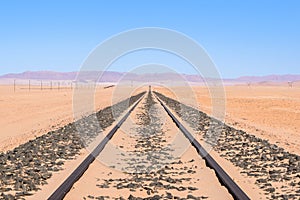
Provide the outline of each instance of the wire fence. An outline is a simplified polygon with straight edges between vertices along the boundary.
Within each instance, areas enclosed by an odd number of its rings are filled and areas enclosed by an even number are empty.
[[[72,89],[77,84],[71,81],[60,81],[54,80],[56,81],[48,80],[15,80],[17,79],[13,80],[13,89],[15,93],[18,90],[29,90],[27,91],[36,90],[55,90]]]
[[[62,90],[71,90],[75,88],[82,88],[91,89],[95,88],[95,83],[97,87],[101,85],[104,89],[107,89],[115,86],[117,84],[113,83],[97,83],[90,81],[92,82],[80,82],[69,80],[46,80],[26,79],[28,80],[22,79],[14,79],[4,83],[0,83],[0,85],[12,85],[12,88],[14,92],[21,91],[48,91],[55,90],[53,91]],[[249,82],[245,83],[241,83],[236,85],[245,85],[249,87],[256,86],[267,86],[270,84],[270,86],[277,86],[276,82],[272,83],[266,84],[253,82]],[[284,82],[278,83],[279,85],[291,88],[295,87],[299,88],[299,82],[289,81],[288,82]],[[131,84],[129,82],[128,84],[132,86],[132,81]]]
[[[94,82],[83,82],[69,81],[49,80],[35,80],[29,79],[31,80],[26,80],[22,79],[22,80],[18,79],[14,79],[11,83],[8,83],[8,85],[12,85],[13,89],[14,92],[21,91],[44,91],[71,90],[77,88],[94,89],[96,85],[97,86],[100,86],[106,89],[116,86],[113,84],[105,83],[107,84],[99,83],[99,85]]]

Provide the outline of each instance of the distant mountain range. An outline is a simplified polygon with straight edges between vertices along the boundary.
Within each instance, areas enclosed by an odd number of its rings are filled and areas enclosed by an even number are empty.
[[[285,75],[276,75],[258,76],[243,76],[232,80],[234,80],[238,82],[265,82],[263,81],[270,82],[287,82],[300,81],[300,75],[296,75],[289,74]]]
[[[94,72],[85,72],[80,75],[79,81],[98,80],[98,82],[117,82],[122,79],[122,80],[135,81],[170,81],[185,80],[191,82],[204,82],[204,80],[201,76],[197,75],[192,75],[169,73],[149,73],[145,74],[125,73],[121,72],[105,71],[99,81],[98,79],[98,73]],[[20,79],[43,80],[67,80],[71,81],[78,80],[77,72],[65,72],[43,71],[28,71],[21,73],[13,73],[7,74],[0,76],[0,79]],[[248,83],[271,82],[289,82],[300,81],[300,75],[268,75],[266,76],[244,76],[232,79],[223,79],[224,82],[235,83]]]

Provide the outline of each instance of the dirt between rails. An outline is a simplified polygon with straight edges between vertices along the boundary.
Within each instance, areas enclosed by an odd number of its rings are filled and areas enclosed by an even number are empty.
[[[289,152],[282,148],[268,142],[268,141],[229,126],[217,120],[210,117],[204,113],[193,108],[185,105],[175,100],[156,92],[155,93],[162,100],[184,121],[193,128],[198,137],[203,138],[205,142],[213,145],[213,149],[222,157],[226,159],[239,168],[243,174],[250,178],[254,178],[256,180],[255,184],[261,189],[261,198],[272,199],[300,199],[300,156]]]
[[[66,199],[170,199],[232,199],[226,188],[221,185],[215,175],[214,171],[206,167],[205,161],[199,156],[194,148],[176,126],[161,106],[153,97],[149,92],[147,97],[141,102],[115,134],[109,143],[79,181],[74,186],[72,190],[67,194]]]
[[[64,163],[69,160],[73,160],[77,158],[85,147],[92,142],[94,138],[98,136],[103,130],[112,125],[117,117],[121,115],[124,111],[141,97],[145,93],[140,93],[109,107],[105,108],[94,114],[85,117],[73,123],[70,123],[54,131],[51,131],[37,138],[19,146],[10,151],[0,153],[0,199],[22,199],[30,196],[37,192],[43,185],[47,184],[52,175],[64,169]],[[80,126],[80,132],[76,129]]]

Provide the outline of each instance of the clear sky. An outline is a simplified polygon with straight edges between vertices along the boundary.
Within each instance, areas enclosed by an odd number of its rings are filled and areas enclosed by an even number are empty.
[[[77,71],[89,52],[105,39],[120,32],[130,29],[144,27],[159,27],[173,29],[189,36],[203,46],[214,61],[223,78],[236,77],[244,75],[289,74],[300,74],[300,1],[284,1],[280,0],[260,1],[225,0],[221,1],[208,0],[204,1],[199,0],[191,1],[162,0],[140,1],[77,1],[73,0],[67,1],[34,1],[28,0],[24,1],[4,0],[0,2],[0,74],[30,70]],[[187,73],[192,73],[183,67],[179,71]]]

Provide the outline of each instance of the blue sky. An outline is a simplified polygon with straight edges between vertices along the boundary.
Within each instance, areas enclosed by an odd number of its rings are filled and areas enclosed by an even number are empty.
[[[144,27],[159,27],[171,29],[181,32],[191,37],[204,47],[215,63],[222,77],[227,78],[245,75],[290,74],[300,74],[300,1],[281,1],[277,0],[267,1],[215,1],[211,0],[203,1],[154,1],[69,1],[26,1],[2,0],[0,4],[0,74],[21,72],[29,70],[77,71],[88,54],[101,42],[111,36],[129,29]],[[114,69],[123,71],[133,64],[129,59],[123,63],[119,62]],[[192,73],[188,66],[178,65],[174,66],[176,70],[185,73]],[[164,58],[172,59],[169,55]]]

